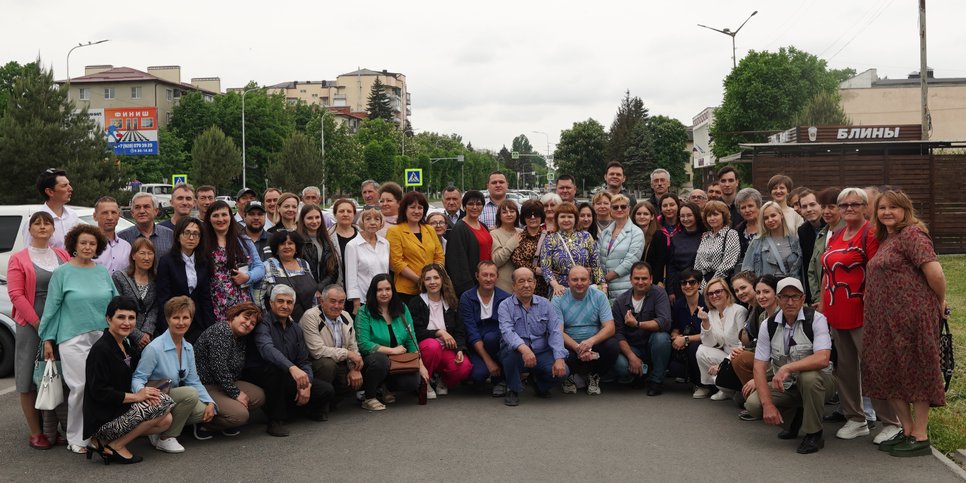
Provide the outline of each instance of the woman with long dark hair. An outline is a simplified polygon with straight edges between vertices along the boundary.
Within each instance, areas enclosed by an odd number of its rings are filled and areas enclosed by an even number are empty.
[[[166,320],[163,316],[163,306],[170,299],[177,296],[189,296],[194,302],[196,308],[191,326],[184,338],[193,344],[206,328],[212,325],[215,320],[211,291],[211,275],[208,259],[202,253],[206,237],[203,222],[195,217],[186,217],[181,219],[175,227],[171,252],[161,256],[158,265],[158,274],[155,280],[157,309],[155,335],[166,330]]]
[[[297,231],[301,236],[304,242],[298,256],[307,262],[311,274],[317,284],[317,293],[319,297],[326,286],[336,283],[342,285],[342,273],[340,267],[340,256],[338,250],[333,244],[328,231],[325,227],[322,209],[317,205],[304,205],[300,213]]]
[[[205,223],[205,251],[211,276],[211,295],[215,309],[214,320],[219,323],[226,322],[226,308],[242,303],[253,301],[253,288],[260,283],[265,274],[265,269],[256,248],[250,238],[242,235],[240,226],[234,219],[226,202],[219,200],[211,204],[206,212]],[[276,227],[284,226],[286,220],[284,211],[281,221]]]

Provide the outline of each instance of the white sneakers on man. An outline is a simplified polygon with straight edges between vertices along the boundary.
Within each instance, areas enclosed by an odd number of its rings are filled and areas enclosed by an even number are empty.
[[[850,440],[862,436],[868,436],[870,432],[866,421],[856,421],[848,420],[844,426],[837,431],[836,438]]]
[[[720,401],[725,400],[732,399],[735,391],[724,389],[720,389],[710,397],[711,400],[716,401]]]
[[[902,428],[898,426],[887,424],[885,424],[880,432],[877,434],[873,440],[873,443],[877,445],[883,442],[890,440],[898,434],[902,432]]]
[[[692,397],[695,399],[701,399],[708,398],[712,391],[708,388],[698,386],[694,391]]]
[[[156,434],[152,435],[149,435],[149,441],[157,450],[168,453],[181,453],[185,451],[185,448],[179,443],[175,437],[173,437],[166,439],[162,439]]]

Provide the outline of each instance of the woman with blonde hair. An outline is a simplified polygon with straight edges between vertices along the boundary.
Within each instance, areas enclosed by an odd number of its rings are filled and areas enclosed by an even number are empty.
[[[598,243],[600,262],[605,273],[604,278],[608,286],[608,296],[611,302],[631,287],[630,276],[632,265],[640,261],[644,246],[644,237],[642,231],[629,221],[629,198],[622,194],[612,196],[613,223],[607,226],[601,233]]]
[[[738,304],[726,280],[719,277],[708,282],[704,291],[705,299],[711,308],[707,312],[701,306],[697,314],[701,322],[701,345],[698,349],[696,356],[701,378],[700,385],[693,394],[693,398],[704,398],[710,395],[710,389],[715,383],[715,378],[720,363],[732,353],[733,349],[742,347],[739,335],[743,324],[747,317],[747,309]],[[734,394],[734,390],[720,389],[711,398],[716,401],[728,399]]]
[[[378,274],[389,272],[389,242],[379,233],[383,226],[383,216],[380,210],[375,208],[366,208],[360,215],[360,226],[362,230],[360,236],[347,243],[345,260],[346,270],[346,286],[347,298],[352,304],[353,309],[349,312],[355,315],[359,308],[363,304],[372,279]]]
[[[750,271],[759,276],[768,274],[774,275],[778,278],[793,277],[801,280],[802,250],[795,232],[790,232],[782,207],[774,201],[769,201],[764,204],[759,211],[759,235],[752,240],[745,255],[741,270]]]

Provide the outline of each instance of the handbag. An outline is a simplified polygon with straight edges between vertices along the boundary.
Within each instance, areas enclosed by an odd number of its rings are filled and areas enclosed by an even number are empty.
[[[392,354],[388,356],[390,361],[389,374],[392,375],[409,374],[418,373],[420,366],[420,354],[418,348],[418,344],[416,344],[418,351],[414,353]],[[404,321],[404,325],[406,326],[409,337],[416,342],[408,323]]]
[[[37,397],[35,403],[35,408],[39,410],[53,410],[58,406],[64,402],[64,398],[63,383],[61,375],[54,361],[46,361],[43,376],[41,382],[38,386]]]
[[[38,348],[37,356],[35,359],[34,370],[32,379],[35,385],[39,387],[42,381],[46,364],[45,363],[46,361],[43,357],[43,343],[42,341]],[[54,348],[55,359],[54,360],[57,373],[62,375],[62,368],[56,346]]]
[[[731,360],[726,358],[720,363],[718,372],[715,379],[715,385],[722,388],[740,391],[743,386],[733,369],[731,362]]]
[[[939,346],[940,347],[941,369],[944,380],[944,391],[948,391],[954,371],[955,366],[953,344],[953,339],[948,322],[948,318],[944,317],[941,322]]]

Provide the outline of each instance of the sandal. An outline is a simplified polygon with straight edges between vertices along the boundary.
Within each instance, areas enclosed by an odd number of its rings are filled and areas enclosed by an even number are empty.
[[[381,411],[386,409],[386,406],[377,399],[375,398],[371,398],[365,400],[362,404],[361,408],[371,411]]]

